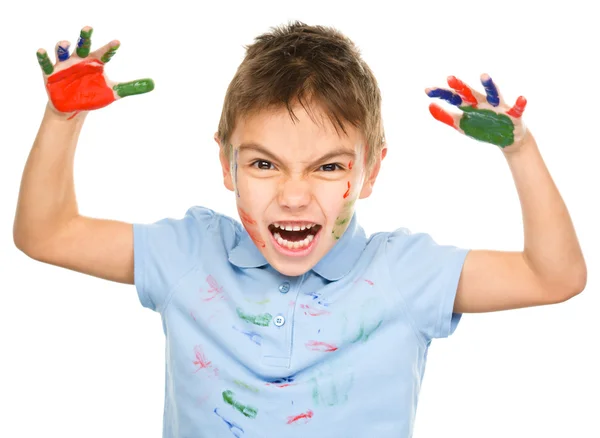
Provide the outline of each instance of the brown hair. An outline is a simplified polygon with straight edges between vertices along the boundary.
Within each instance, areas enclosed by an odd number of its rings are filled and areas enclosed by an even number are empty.
[[[230,139],[236,120],[264,110],[287,108],[292,120],[297,119],[291,108],[297,101],[311,114],[304,102],[311,101],[320,105],[338,133],[338,126],[345,134],[344,121],[360,129],[368,144],[367,167],[372,165],[384,142],[384,132],[381,111],[381,95],[375,76],[361,57],[359,50],[351,40],[334,28],[321,26],[312,26],[296,21],[285,26],[271,28],[272,32],[259,35],[251,45],[245,46],[246,54],[227,90],[218,129],[218,135],[226,157],[231,155]]]

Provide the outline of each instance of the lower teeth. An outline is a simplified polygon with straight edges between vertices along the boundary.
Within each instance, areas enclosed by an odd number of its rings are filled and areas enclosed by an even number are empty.
[[[306,238],[300,241],[296,241],[294,242],[283,239],[279,233],[273,233],[274,237],[277,242],[282,246],[291,249],[295,249],[302,248],[307,246],[311,243],[314,238],[314,234],[309,234]]]

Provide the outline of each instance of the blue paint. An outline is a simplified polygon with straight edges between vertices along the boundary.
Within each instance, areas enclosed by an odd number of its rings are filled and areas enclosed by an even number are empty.
[[[270,383],[275,384],[286,384],[294,382],[295,378],[295,376],[290,376],[286,377],[280,378],[273,380],[269,381]]]
[[[499,94],[497,89],[490,76],[487,80],[482,80],[482,84],[484,87],[486,92],[487,98],[488,103],[495,107],[499,105],[500,101],[499,98]]]
[[[65,48],[61,47],[63,46],[58,46],[57,52],[58,60],[61,61],[66,61],[68,58],[69,60],[69,46],[68,46]]]
[[[233,422],[229,421],[222,416],[218,411],[218,408],[214,408],[214,413],[218,416],[226,423],[229,428],[229,429],[236,438],[240,438],[244,431],[240,426]]]
[[[238,327],[233,326],[231,327],[245,335],[253,342],[258,345],[262,345],[262,336],[259,334],[255,332],[251,331],[246,331],[236,328]]]
[[[319,335],[321,331],[321,330],[320,328],[318,331]]]
[[[445,89],[436,88],[428,91],[427,94],[430,97],[435,97],[440,98],[444,100],[453,105],[457,106],[462,104],[462,98],[457,94]]]
[[[325,307],[328,307],[329,305],[330,304],[323,300],[321,300],[321,293],[319,292],[312,292],[308,294],[306,294],[314,299],[312,300],[318,302],[316,303]]]
[[[234,180],[235,192],[238,198],[239,196],[240,198],[238,187],[237,179],[238,161],[238,148],[234,148]]]
[[[79,38],[77,43],[77,47],[80,48],[85,44],[86,38],[80,37]]]

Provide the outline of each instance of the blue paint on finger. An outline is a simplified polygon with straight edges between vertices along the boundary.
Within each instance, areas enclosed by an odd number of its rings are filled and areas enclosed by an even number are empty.
[[[453,105],[458,106],[462,104],[462,100],[459,95],[448,90],[443,89],[439,88],[435,88],[428,91],[427,94],[430,97],[440,98],[444,100]]]
[[[496,86],[489,76],[486,80],[482,80],[482,84],[486,92],[487,98],[488,103],[495,107],[499,105],[500,101],[498,91]]]
[[[59,45],[57,51],[57,56],[59,61],[65,61],[68,59],[69,59],[70,54],[69,53],[69,49],[70,45],[65,48]]]

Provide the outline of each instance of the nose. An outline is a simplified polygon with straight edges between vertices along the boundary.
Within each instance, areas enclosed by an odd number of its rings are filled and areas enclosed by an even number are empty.
[[[280,183],[278,200],[281,208],[291,211],[298,211],[308,206],[312,197],[310,184],[305,180],[298,178],[287,178]]]

